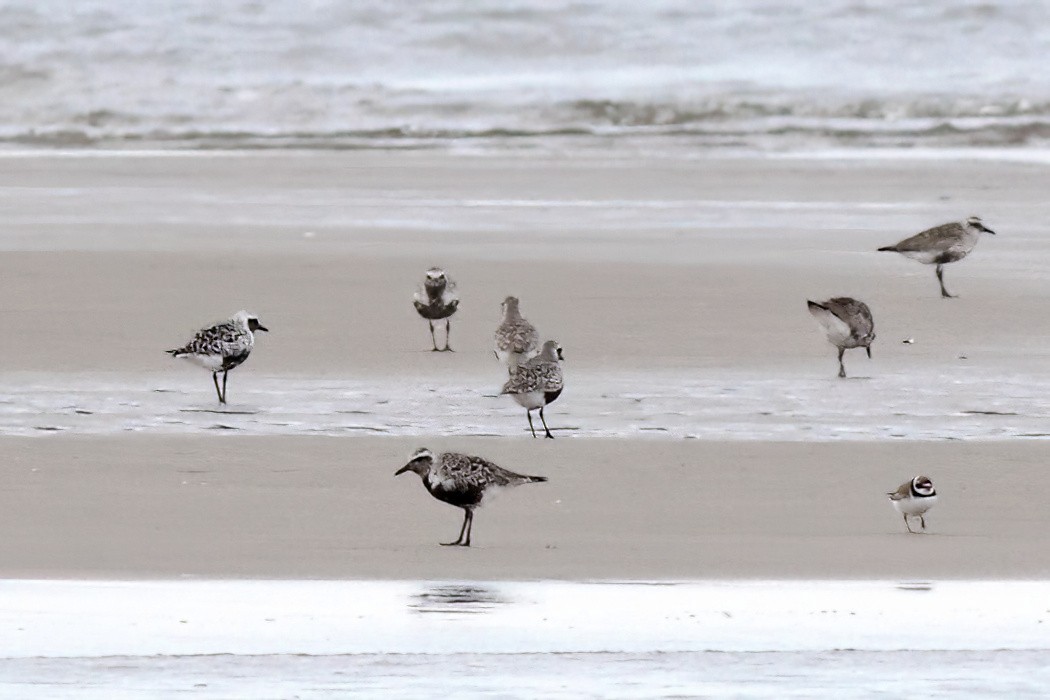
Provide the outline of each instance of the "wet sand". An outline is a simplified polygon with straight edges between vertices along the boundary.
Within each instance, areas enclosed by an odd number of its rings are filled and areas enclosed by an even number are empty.
[[[337,154],[230,154],[1,157],[0,198],[6,217],[0,240],[2,408],[20,419],[0,421],[5,487],[0,494],[0,575],[16,577],[295,577],[509,579],[789,577],[1046,577],[1045,443],[1015,438],[1041,435],[1050,330],[1045,262],[1050,249],[1050,169],[1045,164],[984,160],[668,159],[350,152]],[[384,386],[405,395],[417,377],[438,377],[443,388],[499,386],[490,344],[501,298],[519,294],[525,314],[566,349],[567,372],[586,379],[588,415],[602,417],[602,438],[575,421],[571,383],[553,414],[582,431],[549,443],[522,438],[524,415],[480,400],[478,425],[502,411],[501,438],[453,437],[437,423],[472,419],[444,414],[440,390],[422,392],[412,409],[435,420],[393,437],[308,437],[319,428],[291,410],[279,436],[215,436],[211,418],[174,437],[142,420],[110,423],[101,437],[78,425],[80,387],[101,377],[93,395],[145,414],[172,384],[199,396],[171,395],[172,411],[213,407],[208,375],[163,355],[202,324],[249,307],[273,330],[230,380],[231,409],[275,410],[273,386],[330,379],[364,383],[380,412]],[[665,396],[699,376],[749,387],[748,414],[785,412],[781,420],[804,426],[818,402],[820,424],[879,425],[848,444],[770,442],[734,412],[693,418],[705,440],[609,438],[619,424],[635,435],[615,400],[602,409],[601,378],[608,376],[620,401],[641,401],[652,381]],[[477,518],[476,549],[465,552],[436,546],[458,532],[460,513],[429,498],[419,483],[392,473],[419,444],[483,454],[512,469],[550,475],[552,482],[508,494]],[[927,226],[974,213],[999,232],[945,274],[956,300],[941,300],[931,268],[873,250]],[[854,376],[905,377],[894,384],[836,382],[834,353],[805,312],[805,300],[845,294],[866,300],[876,316],[874,360],[851,353],[846,364]],[[424,268],[444,264],[458,280],[463,301],[452,332],[456,354],[430,354],[428,332],[409,302]],[[882,494],[919,472],[929,473],[942,495],[927,537],[909,537]],[[63,412],[56,436],[19,438],[45,412]],[[898,412],[927,426],[911,432],[883,429]],[[812,383],[784,410],[785,377]],[[923,442],[907,438],[976,436],[1012,440]],[[353,398],[339,395],[330,409],[357,411]],[[683,392],[683,401],[707,407],[704,392]],[[894,403],[914,389],[925,391],[921,403]],[[765,390],[773,408],[758,406],[752,393]],[[1016,414],[1017,429],[996,431]]]
[[[477,515],[472,549],[440,547],[456,537],[462,512],[430,498],[416,475],[393,476],[421,440],[396,438],[182,437],[136,436],[103,438],[58,436],[49,439],[0,439],[0,463],[5,464],[5,487],[0,493],[0,577],[119,578],[185,577],[451,579],[456,580],[798,578],[980,579],[1037,578],[1050,576],[1050,516],[1042,506],[1050,497],[1042,443],[723,443],[703,441],[472,439],[425,441],[432,449],[454,449],[484,455],[509,468],[550,477],[550,481],[505,492]],[[909,474],[928,473],[939,487],[940,503],[928,514],[928,535],[909,535],[884,496]]]

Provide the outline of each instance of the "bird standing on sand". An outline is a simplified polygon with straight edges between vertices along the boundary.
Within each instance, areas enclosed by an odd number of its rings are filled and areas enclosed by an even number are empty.
[[[829,342],[838,348],[838,360],[840,365],[839,378],[845,378],[846,374],[843,361],[844,350],[863,347],[871,359],[870,343],[875,339],[873,319],[869,307],[863,302],[847,297],[840,297],[821,302],[807,301],[809,312],[816,319],[823,329]]]
[[[903,483],[896,491],[887,493],[893,506],[903,517],[909,533],[917,534],[911,529],[908,516],[919,516],[923,532],[926,529],[924,515],[937,501],[937,496],[931,480],[927,477],[920,475],[908,482]]]
[[[256,316],[242,309],[228,320],[197,332],[193,339],[183,347],[166,351],[174,357],[187,359],[212,372],[213,379],[220,404],[226,404],[226,388],[228,372],[243,363],[248,357],[254,346],[254,331],[268,331],[259,321]],[[222,390],[219,389],[218,372],[223,372]]]
[[[538,409],[547,438],[554,438],[545,421],[543,409],[559,397],[564,387],[562,370],[560,363],[563,359],[562,349],[555,340],[548,340],[544,344],[539,355],[518,367],[518,371],[510,377],[501,390],[501,395],[510,394],[517,403],[526,409],[530,429],[534,438],[536,437],[530,411]]]
[[[539,345],[539,334],[535,327],[520,315],[519,306],[519,300],[513,296],[508,296],[502,304],[503,319],[495,333],[495,352],[498,359],[507,366],[509,374],[514,374],[517,370],[518,365],[534,356]]]
[[[502,468],[480,457],[448,452],[436,456],[428,448],[420,448],[411,457],[408,463],[396,472],[395,476],[411,471],[421,476],[424,485],[434,498],[464,510],[464,519],[459,536],[456,541],[442,544],[446,546],[470,546],[474,510],[481,505],[486,494],[500,488],[512,487],[527,483],[546,482],[546,477],[521,475]]]
[[[877,248],[878,251],[896,252],[925,264],[936,264],[935,270],[943,298],[950,298],[954,296],[946,290],[943,279],[943,265],[963,259],[972,251],[979,239],[981,233],[996,234],[985,226],[979,217],[971,216],[964,222],[953,222],[928,229],[901,241],[894,245]]]
[[[446,331],[445,346],[442,351],[452,351],[449,345],[450,327],[450,317],[457,312],[459,301],[455,284],[442,268],[434,267],[427,270],[423,285],[414,295],[414,306],[421,317],[428,320],[432,337],[433,346],[432,351],[439,351],[436,341],[434,321],[446,320]]]

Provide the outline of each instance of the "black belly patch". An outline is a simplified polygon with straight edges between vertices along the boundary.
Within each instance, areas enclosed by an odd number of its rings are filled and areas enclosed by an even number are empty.
[[[545,403],[548,404],[552,403],[559,397],[562,392],[562,389],[558,389],[557,391],[549,391],[544,393]]]
[[[227,356],[223,358],[222,369],[227,371],[237,366],[245,361],[249,355],[249,351],[241,354]]]
[[[435,488],[431,492],[434,497],[451,505],[462,507],[475,506],[480,502],[483,494],[483,490],[474,488],[450,489]]]
[[[424,318],[430,320],[439,320],[447,318],[454,314],[458,306],[458,300],[452,302],[447,305],[441,304],[440,300],[430,304],[423,304],[419,302],[414,302],[417,312]]]

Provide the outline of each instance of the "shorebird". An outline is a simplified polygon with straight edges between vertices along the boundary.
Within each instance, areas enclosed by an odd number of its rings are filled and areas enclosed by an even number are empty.
[[[546,477],[521,475],[502,468],[480,457],[450,452],[437,455],[427,448],[419,448],[410,458],[408,463],[395,472],[395,476],[411,471],[421,476],[424,485],[434,498],[464,510],[464,519],[459,536],[456,541],[442,544],[446,546],[470,546],[474,510],[481,505],[485,496],[496,489],[516,486],[527,483],[546,482]]]
[[[982,232],[995,235],[995,232],[985,227],[979,217],[971,216],[966,221],[949,223],[925,230],[890,246],[880,247],[878,251],[896,252],[925,264],[936,264],[935,270],[943,298],[950,298],[954,296],[946,290],[943,279],[943,265],[963,259],[973,250]]]
[[[870,343],[875,339],[873,319],[869,308],[865,303],[848,297],[840,297],[821,302],[807,301],[809,312],[816,319],[823,329],[829,342],[838,348],[838,359],[840,366],[839,377],[846,377],[843,360],[844,350],[863,347],[871,359]]]
[[[510,394],[517,403],[526,409],[530,429],[535,439],[536,435],[531,416],[532,411],[538,409],[547,438],[554,438],[547,426],[543,411],[544,407],[555,401],[561,394],[564,387],[562,369],[559,362],[563,360],[562,349],[556,341],[548,340],[544,344],[539,355],[518,367],[518,371],[510,377],[501,390],[501,395]]]
[[[266,327],[262,326],[256,316],[242,309],[229,320],[198,331],[192,340],[183,347],[166,351],[174,357],[183,357],[212,372],[213,379],[220,404],[226,404],[226,386],[228,372],[243,363],[248,357],[254,346],[254,331],[269,331]],[[218,375],[219,371],[223,373],[222,389],[219,388]]]
[[[514,374],[517,370],[518,365],[534,356],[539,343],[539,334],[535,327],[521,316],[519,309],[519,300],[513,296],[508,296],[502,304],[503,319],[495,333],[495,353],[498,359],[507,366],[509,374]]]
[[[428,320],[432,337],[433,346],[432,351],[439,351],[436,341],[434,321],[445,320],[446,330],[445,346],[442,351],[452,351],[449,345],[450,325],[450,317],[457,312],[459,301],[455,284],[442,268],[434,267],[428,269],[422,287],[414,294],[414,306],[421,317]]]
[[[908,516],[919,516],[923,532],[926,528],[923,515],[937,502],[937,496],[931,480],[927,477],[920,475],[908,482],[902,483],[896,491],[887,493],[893,506],[903,517],[909,533],[916,533],[911,529]]]

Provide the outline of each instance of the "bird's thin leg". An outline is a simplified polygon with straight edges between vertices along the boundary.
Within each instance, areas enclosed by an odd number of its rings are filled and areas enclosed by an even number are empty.
[[[221,403],[225,405],[227,402],[226,400],[227,392],[226,388],[227,384],[228,370],[225,370],[223,376],[223,382]]]
[[[434,325],[432,320],[428,320],[429,325],[432,338],[432,352],[436,352],[439,351],[436,342]]]
[[[953,298],[956,296],[949,293],[946,289],[943,279],[943,265],[939,263],[936,267],[936,275],[940,284],[941,292],[943,298]]]
[[[449,343],[450,333],[450,319],[446,319],[446,342],[444,350],[450,352],[454,352],[450,347]]]
[[[465,541],[461,543],[461,546],[469,547],[471,542],[471,537],[473,521],[473,510],[467,510],[467,524],[466,537]]]
[[[904,521],[906,525],[908,532],[914,534],[913,530],[911,528],[906,514],[903,514]]]
[[[543,426],[546,432],[545,438],[553,439],[555,437],[551,433],[545,422],[544,413],[543,407],[541,407],[539,412]]]
[[[840,347],[838,350],[838,360],[840,365],[839,378],[845,378],[846,374],[843,361],[844,349]]]
[[[527,411],[527,416],[530,428],[530,429],[532,431],[532,435],[535,439],[536,435],[533,425],[533,422],[531,416],[531,412],[528,408]]]
[[[468,520],[470,515],[470,511],[468,509],[464,509],[465,514],[464,519],[459,536],[456,541],[452,542],[444,543],[440,543],[444,546],[456,546],[461,544],[463,540],[464,534],[466,532]]]
[[[920,515],[921,526],[923,531],[925,531],[926,527],[924,517],[923,515]]]
[[[221,391],[220,390],[218,381],[217,376],[217,372],[213,372],[213,381],[215,385],[216,390],[218,399],[220,404],[224,403],[224,399]]]

